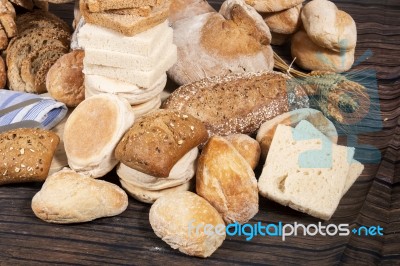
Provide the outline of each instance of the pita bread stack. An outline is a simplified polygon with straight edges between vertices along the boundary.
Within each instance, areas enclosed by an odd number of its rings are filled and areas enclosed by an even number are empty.
[[[132,105],[136,118],[151,111],[159,108],[161,104],[161,94],[167,82],[166,71],[175,63],[177,56],[177,49],[173,42],[173,32],[168,23],[170,0],[137,0],[128,2],[119,0],[108,1],[92,0],[85,0],[80,2],[80,7],[85,23],[78,31],[77,37],[78,45],[85,50],[85,54],[83,71],[85,75],[85,97],[88,98],[95,95],[105,93],[116,94],[126,99]]]

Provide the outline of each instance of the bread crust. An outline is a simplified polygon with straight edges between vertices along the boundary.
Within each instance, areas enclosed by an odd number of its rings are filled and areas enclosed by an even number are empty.
[[[44,181],[47,177],[54,153],[59,142],[59,138],[55,133],[46,130],[25,128],[20,128],[0,133],[0,161],[2,162],[0,165],[0,185],[4,184],[30,182],[39,182]]]
[[[180,159],[188,152],[195,147],[206,141],[208,137],[206,129],[201,121],[184,112],[169,110],[158,110],[153,112],[146,114],[137,119],[133,125],[126,133],[122,139],[118,144],[115,151],[115,156],[119,161],[128,166],[141,172],[157,177],[168,177],[171,170],[175,163]]]
[[[269,13],[263,13],[262,16],[264,20],[272,32],[280,34],[284,34],[286,35],[295,33],[301,25],[301,19],[300,15],[302,7],[302,3],[296,6],[282,11]]]
[[[298,5],[305,1],[303,0],[246,0],[246,3],[254,7],[257,11],[262,12],[276,12],[288,9]]]
[[[260,157],[261,150],[258,141],[247,135],[243,134],[233,134],[225,137],[225,139],[229,141],[248,163],[253,170],[257,167]]]

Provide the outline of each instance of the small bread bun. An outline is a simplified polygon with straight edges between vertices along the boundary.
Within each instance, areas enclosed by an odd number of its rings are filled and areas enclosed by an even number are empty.
[[[258,211],[258,196],[257,181],[253,171],[248,163],[235,148],[235,147],[222,137],[217,136],[213,136],[208,141],[199,158],[196,176],[196,192],[211,203],[220,213],[226,223],[238,222],[242,224],[248,222]]]
[[[233,134],[225,137],[235,148],[243,157],[249,164],[253,170],[257,167],[260,157],[261,150],[260,147],[259,143],[254,139],[247,135],[243,134]]]
[[[208,257],[222,244],[226,236],[224,222],[216,209],[209,204],[206,200],[192,192],[178,192],[180,193],[169,194],[158,199],[151,207],[149,217],[150,223],[156,235],[168,244],[174,249],[179,249],[179,251],[191,256]],[[211,230],[212,233],[204,232]],[[213,229],[209,229],[212,225]]]
[[[350,15],[343,11],[339,10],[334,3],[326,0],[313,0],[305,5],[301,13],[301,17],[305,30],[312,41],[319,46],[334,51],[339,52],[343,50],[349,51],[355,49],[357,38],[356,24]]]
[[[301,24],[301,20],[300,15],[302,7],[302,4],[298,4],[300,5],[282,11],[270,13],[263,13],[262,16],[264,20],[272,32],[282,34],[292,34],[297,31]]]
[[[319,46],[312,42],[310,38],[307,35],[305,31],[299,31],[292,37],[291,52],[293,58],[296,58],[295,63],[299,66],[307,70],[311,70],[330,71],[338,73],[346,71],[350,69],[354,61],[354,49],[344,52],[336,52]]]
[[[84,51],[80,50],[76,50],[64,55],[57,60],[55,64],[51,67],[47,74],[46,81],[46,87],[50,95],[55,99],[66,104],[69,107],[75,107],[81,102],[85,99],[84,80],[84,74],[82,73],[83,65]]]

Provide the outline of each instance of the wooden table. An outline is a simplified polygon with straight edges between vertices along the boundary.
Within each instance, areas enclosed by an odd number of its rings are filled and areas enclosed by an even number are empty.
[[[378,103],[379,110],[368,120],[369,130],[359,133],[357,142],[361,147],[359,155],[369,160],[362,175],[342,200],[338,209],[329,223],[348,223],[351,227],[381,225],[384,229],[384,236],[367,237],[351,234],[346,237],[300,236],[287,238],[284,242],[279,237],[256,237],[251,241],[246,241],[244,237],[228,237],[221,247],[209,259],[192,258],[172,249],[154,234],[149,224],[148,217],[149,205],[130,199],[128,208],[123,214],[116,217],[100,219],[89,223],[70,225],[48,224],[36,218],[30,207],[32,197],[40,189],[41,184],[10,185],[0,187],[0,265],[71,264],[71,265],[156,264],[198,265],[203,264],[270,264],[274,265],[293,264],[315,264],[322,265],[343,264],[358,265],[363,264],[400,265],[400,80],[400,0],[361,0],[349,1],[335,1],[340,8],[351,14],[357,23],[358,33],[358,41],[356,55],[358,59],[366,52],[371,52],[356,68],[368,70],[372,74],[376,71],[377,83],[377,92],[374,101]],[[280,221],[284,223],[318,223],[318,220],[261,198],[260,211],[251,222],[276,223]],[[56,14],[71,22],[72,12],[72,5],[51,6]],[[275,48],[284,56],[288,54],[288,47]],[[374,147],[380,152],[381,160],[371,153]],[[115,174],[107,179],[118,182]],[[221,2],[215,1],[213,6],[219,6]]]

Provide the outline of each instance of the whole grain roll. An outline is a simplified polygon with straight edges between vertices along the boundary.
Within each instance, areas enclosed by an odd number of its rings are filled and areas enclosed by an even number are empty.
[[[354,61],[354,57],[355,49],[343,52],[336,52],[319,46],[314,43],[308,36],[305,31],[299,31],[292,37],[291,48],[291,53],[293,58],[296,58],[295,63],[299,66],[307,70],[311,70],[330,71],[338,73],[346,71],[350,69]]]
[[[60,57],[50,69],[47,74],[46,83],[46,87],[51,96],[55,99],[66,104],[69,107],[75,107],[81,102],[85,99],[84,80],[84,74],[82,73],[83,65],[84,51],[80,50],[75,50],[71,52]]]
[[[224,222],[216,209],[209,204],[206,200],[192,192],[178,192],[180,193],[170,194],[160,198],[151,206],[149,217],[150,223],[156,235],[172,247],[188,255],[202,257],[210,257],[223,242],[226,236]],[[212,233],[205,233],[205,225],[207,225],[207,231],[211,229]],[[195,229],[199,226],[199,230]]]

